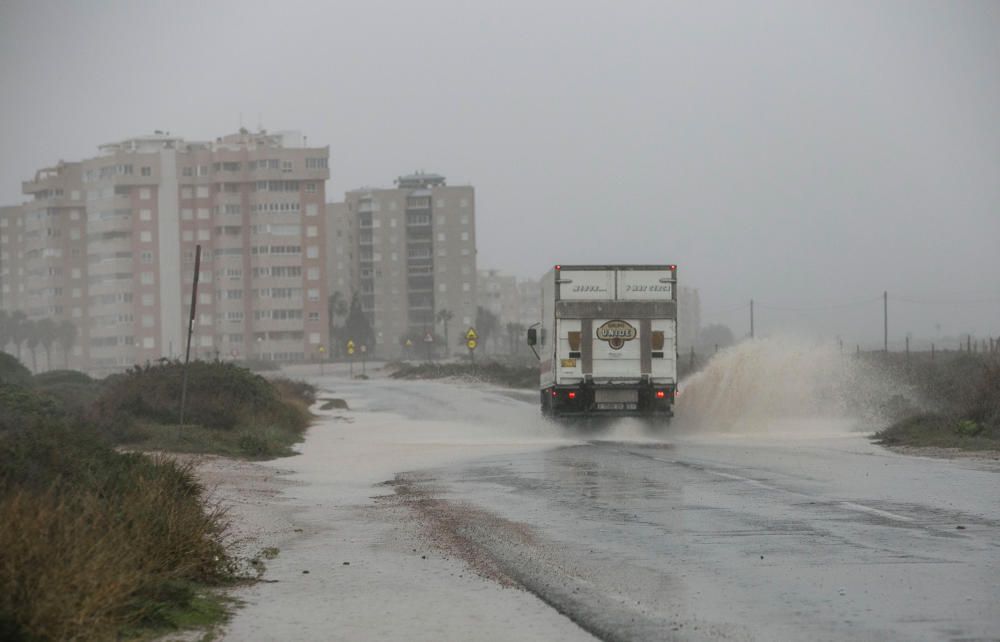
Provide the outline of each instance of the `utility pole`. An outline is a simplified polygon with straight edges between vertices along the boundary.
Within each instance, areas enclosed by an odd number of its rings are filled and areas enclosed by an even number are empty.
[[[884,303],[884,351],[888,354],[888,332],[887,291],[884,291],[883,301]]]
[[[755,337],[754,318],[754,301],[752,298],[750,301],[750,336],[752,340]]]
[[[178,433],[179,434],[184,423],[189,356],[196,312],[197,293],[199,278],[200,266],[201,247],[199,243],[196,248],[192,292],[184,365],[182,372],[182,384]]]

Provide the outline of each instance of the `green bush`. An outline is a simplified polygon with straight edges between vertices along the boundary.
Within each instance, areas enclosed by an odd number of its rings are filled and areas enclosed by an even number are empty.
[[[0,351],[0,383],[26,386],[30,383],[32,376],[30,370],[26,367],[15,357],[5,352]]]

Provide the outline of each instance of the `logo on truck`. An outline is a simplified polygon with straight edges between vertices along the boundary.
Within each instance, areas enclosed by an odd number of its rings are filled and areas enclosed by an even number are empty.
[[[624,346],[625,342],[635,339],[637,335],[636,329],[626,321],[616,319],[608,321],[596,329],[596,335],[599,340],[607,341],[610,347],[615,350],[619,350]]]

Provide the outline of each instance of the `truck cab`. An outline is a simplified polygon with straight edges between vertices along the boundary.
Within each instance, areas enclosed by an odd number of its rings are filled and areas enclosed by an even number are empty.
[[[539,387],[542,414],[552,417],[634,416],[670,419],[677,390],[677,269],[675,265],[557,265],[542,278],[541,320],[528,329],[528,342],[540,360]]]

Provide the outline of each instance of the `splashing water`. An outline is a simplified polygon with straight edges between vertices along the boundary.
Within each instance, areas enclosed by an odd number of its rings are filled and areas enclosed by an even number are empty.
[[[870,430],[880,427],[885,400],[895,396],[911,396],[870,364],[851,355],[840,354],[836,347],[815,344],[791,338],[770,338],[744,342],[720,352],[711,359],[704,369],[681,382],[681,394],[677,403],[675,425],[682,430],[751,432],[820,429],[825,431]]]

